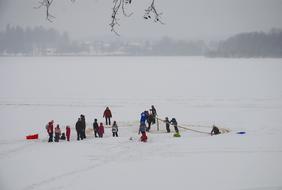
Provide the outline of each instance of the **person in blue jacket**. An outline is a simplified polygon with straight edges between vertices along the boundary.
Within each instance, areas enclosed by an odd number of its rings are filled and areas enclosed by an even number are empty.
[[[140,124],[143,123],[145,123],[147,119],[146,111],[145,111],[141,113]]]

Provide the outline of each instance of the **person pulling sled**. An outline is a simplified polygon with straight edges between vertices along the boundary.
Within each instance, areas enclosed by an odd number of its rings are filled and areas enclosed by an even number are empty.
[[[174,137],[180,137],[180,135],[179,130],[177,124],[178,126],[178,124],[175,118],[172,118],[170,122],[174,127],[175,131]]]

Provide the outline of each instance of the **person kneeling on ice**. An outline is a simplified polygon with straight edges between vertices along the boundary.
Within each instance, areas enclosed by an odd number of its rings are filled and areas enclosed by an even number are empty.
[[[214,135],[216,135],[220,134],[220,132],[219,128],[214,125],[213,126],[212,130],[210,134],[212,135],[210,136]]]
[[[142,142],[146,142],[147,140],[146,130],[146,126],[145,122],[141,122],[140,125],[138,134],[142,133],[140,134],[142,134],[140,138],[140,139]]]
[[[55,129],[55,142],[59,142],[60,137],[61,133],[61,131],[59,125],[57,125]]]
[[[102,138],[104,133],[104,127],[102,122],[101,122],[99,127],[98,130],[98,134],[100,138]]]
[[[66,140],[65,132],[64,134],[63,132],[60,138],[60,140]]]
[[[118,137],[118,127],[116,122],[115,120],[112,126],[112,129],[113,137]]]
[[[172,118],[170,122],[174,127],[175,131],[174,137],[180,137],[179,129],[178,128],[177,124],[178,124],[175,118]]]

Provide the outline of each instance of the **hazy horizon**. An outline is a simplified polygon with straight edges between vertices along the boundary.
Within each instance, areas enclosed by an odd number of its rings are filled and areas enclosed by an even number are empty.
[[[267,32],[272,28],[282,28],[282,0],[239,0],[235,1],[229,0],[215,0],[211,1],[203,0],[188,0],[184,1],[177,0],[173,1],[165,0],[156,0],[156,8],[163,13],[162,20],[166,24],[162,25],[143,19],[144,11],[150,3],[150,0],[133,0],[132,5],[128,7],[128,12],[135,12],[129,19],[121,16],[120,25],[116,30],[121,34],[120,38],[110,31],[109,25],[112,8],[112,0],[107,1],[97,0],[76,0],[74,4],[69,0],[60,1],[55,0],[49,12],[56,17],[52,23],[46,20],[44,8],[38,9],[34,9],[38,4],[38,0],[23,1],[21,0],[0,0],[0,30],[4,30],[7,24],[14,26],[30,27],[41,26],[48,28],[53,28],[62,32],[68,32],[72,39],[126,39],[138,38],[145,39],[156,39],[165,36],[175,39],[196,40],[203,40],[208,41],[221,40],[241,32],[263,31]]]

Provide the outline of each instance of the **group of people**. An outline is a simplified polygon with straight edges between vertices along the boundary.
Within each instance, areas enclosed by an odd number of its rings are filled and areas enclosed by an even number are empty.
[[[150,111],[150,112],[146,110],[145,111],[141,113],[140,122],[139,130],[138,134],[142,133],[141,134],[140,140],[143,142],[146,142],[148,138],[146,134],[146,131],[149,132],[151,127],[151,125],[156,123],[157,112],[154,106],[152,104]],[[146,124],[146,122],[148,124],[148,128]]]
[[[152,104],[150,111],[145,110],[145,111],[141,113],[139,130],[138,134],[142,133],[140,139],[142,142],[146,142],[148,138],[146,132],[149,132],[152,124],[155,124],[157,120],[157,112],[154,106]],[[71,130],[69,126],[66,126],[66,132],[62,133],[58,123],[54,130],[54,122],[52,119],[46,126],[47,132],[49,136],[48,142],[53,142],[53,138],[55,142],[59,142],[59,140],[65,140],[70,141],[70,136]],[[86,124],[85,117],[82,113],[76,122],[75,127],[77,134],[77,141],[82,140],[86,138]],[[166,128],[167,133],[171,133],[170,125],[173,125],[175,132],[174,137],[180,137],[179,129],[178,128],[178,124],[175,118],[169,119],[167,116],[164,121]],[[103,137],[105,131],[103,123],[101,122],[98,124],[97,118],[95,118],[93,124],[94,137],[104,138]],[[111,125],[111,121],[112,115],[111,110],[107,106],[103,115],[106,125]],[[118,126],[116,121],[114,121],[112,127],[112,137],[118,137]],[[212,130],[210,134],[215,135],[220,134],[220,130],[214,125]]]
[[[59,140],[65,140],[70,141],[70,136],[71,130],[69,126],[66,126],[66,132],[64,133],[62,133],[60,127],[58,123],[56,127],[55,128],[54,130],[54,120],[52,120],[46,125],[46,129],[49,136],[48,142],[53,142],[54,139],[55,142],[59,142]]]
[[[178,128],[178,124],[175,118],[172,118],[169,122],[169,118],[167,117],[166,117],[164,122],[165,122],[167,132],[170,133],[171,129],[170,131],[170,125],[173,125],[174,127],[175,132],[174,136],[176,137],[180,137],[179,129]]]
[[[58,123],[54,130],[54,120],[52,120],[46,125],[46,129],[49,136],[48,142],[59,142],[59,140],[65,140],[70,141],[70,135],[71,131],[70,126],[66,126],[66,133],[62,132]],[[82,140],[86,138],[86,122],[85,117],[82,113],[75,124],[75,128],[77,133],[77,141]],[[104,131],[104,126],[102,122],[98,123],[97,119],[95,117],[93,124],[93,129],[95,138],[97,137],[102,138],[105,130]],[[111,125],[111,121],[112,115],[111,110],[107,107],[104,112],[103,116],[105,120],[106,125]],[[118,126],[116,121],[114,121],[112,127],[112,131],[113,137],[118,137]]]

